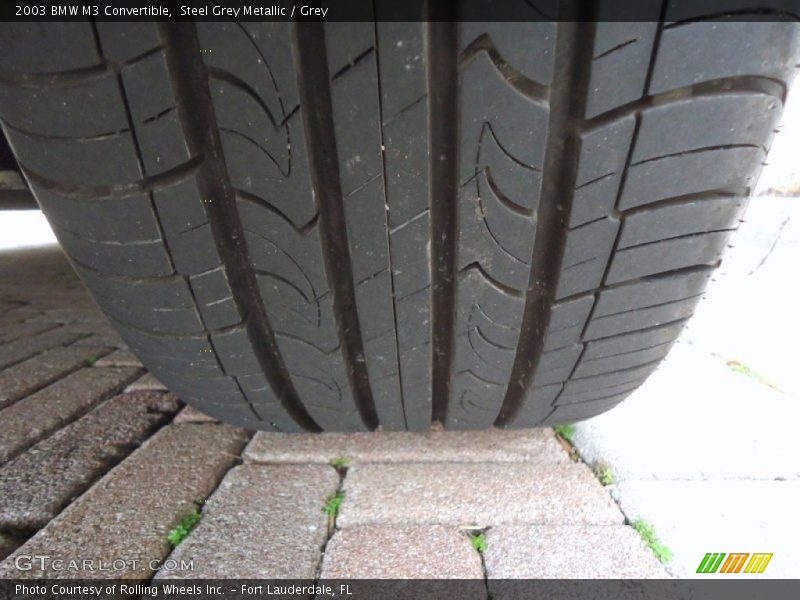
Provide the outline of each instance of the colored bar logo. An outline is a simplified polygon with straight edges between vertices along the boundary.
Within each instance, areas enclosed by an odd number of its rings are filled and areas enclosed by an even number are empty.
[[[724,553],[706,553],[697,568],[696,572],[706,574],[723,573],[730,574],[744,572],[742,573],[758,574],[763,573],[773,556],[773,553],[732,553],[728,554]]]

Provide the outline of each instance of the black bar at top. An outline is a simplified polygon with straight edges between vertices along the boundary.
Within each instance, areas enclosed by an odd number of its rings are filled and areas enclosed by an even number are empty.
[[[10,22],[79,21],[90,19],[101,21],[220,21],[232,19],[240,21],[373,21],[373,0],[269,0],[262,1],[206,0],[126,0],[110,2],[78,0],[51,1],[3,0],[0,4],[0,21]],[[564,4],[570,2],[596,2],[597,21],[615,22],[652,21],[663,0],[374,0],[378,21],[424,21],[426,2],[458,2],[458,21],[558,21],[561,15],[576,13],[565,9]],[[667,0],[666,21],[671,22],[702,20],[727,21],[800,21],[800,0]]]

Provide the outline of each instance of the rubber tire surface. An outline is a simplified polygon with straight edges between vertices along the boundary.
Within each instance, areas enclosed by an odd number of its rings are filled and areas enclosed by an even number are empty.
[[[654,2],[652,23],[579,22],[501,23],[258,23],[136,24],[98,23],[1,24],[0,36],[0,119],[19,163],[65,250],[102,309],[149,369],[183,399],[215,417],[255,429],[289,431],[388,429],[426,430],[434,420],[454,429],[546,425],[582,419],[604,412],[625,398],[656,368],[690,316],[738,223],[765,156],[799,55],[796,23],[708,22],[696,15],[678,21]]]

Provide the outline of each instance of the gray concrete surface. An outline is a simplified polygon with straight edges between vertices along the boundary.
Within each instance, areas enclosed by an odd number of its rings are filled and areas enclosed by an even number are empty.
[[[623,511],[632,519],[644,519],[653,525],[660,538],[672,550],[673,558],[668,567],[672,574],[682,577],[698,576],[695,571],[706,552],[774,553],[764,575],[731,574],[730,577],[744,577],[797,578],[800,555],[797,540],[799,530],[797,514],[800,503],[800,481],[717,480],[711,481],[666,481],[628,481],[612,488],[612,494],[620,503]]]

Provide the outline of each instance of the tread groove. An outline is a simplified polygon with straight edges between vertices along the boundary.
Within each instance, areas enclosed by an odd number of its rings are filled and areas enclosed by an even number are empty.
[[[511,424],[522,406],[525,393],[538,367],[544,348],[544,333],[548,327],[563,259],[568,223],[577,172],[577,161],[579,154],[577,127],[583,118],[587,102],[588,76],[580,67],[591,61],[596,27],[591,21],[592,14],[583,14],[573,21],[564,19],[559,22],[556,37],[556,56],[555,71],[562,75],[551,88],[551,102],[539,212],[537,219],[530,274],[518,346],[505,396],[495,426],[502,427]],[[591,13],[593,9],[584,7],[583,11]]]
[[[458,23],[451,20],[448,7],[431,7],[426,26],[428,74],[429,158],[430,185],[429,190],[432,290],[431,310],[432,322],[432,420],[441,423],[446,422],[448,401],[451,391],[454,336],[455,274],[457,240],[458,178],[458,126],[457,121],[458,91]]]
[[[325,266],[333,293],[334,313],[337,322],[343,355],[357,408],[366,427],[372,431],[380,426],[369,379],[355,296],[355,285],[350,255],[336,142],[331,91],[331,80],[328,67],[324,27],[322,23],[302,23],[294,25],[293,32],[300,67],[298,77],[308,150],[312,182],[318,207],[320,235],[327,249],[325,253]]]

